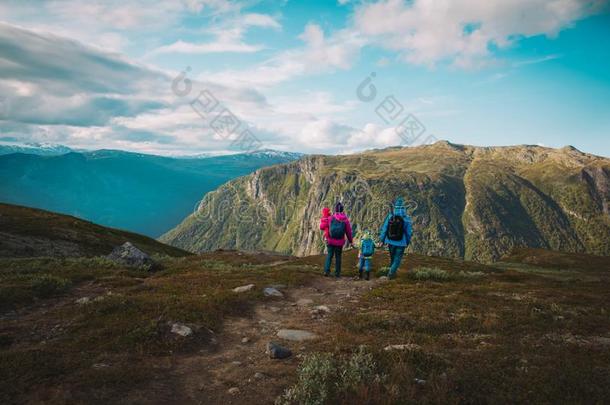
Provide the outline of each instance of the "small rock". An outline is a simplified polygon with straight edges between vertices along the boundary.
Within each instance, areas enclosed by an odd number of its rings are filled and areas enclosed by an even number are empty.
[[[282,309],[281,308],[273,306],[269,308],[270,310],[270,311],[274,312],[278,312]]]
[[[389,345],[384,348],[385,351],[400,350],[412,351],[419,350],[421,347],[419,345],[411,343],[406,344]]]
[[[310,332],[302,330],[290,329],[281,329],[277,332],[277,336],[280,338],[293,341],[302,341],[314,339],[318,336]]]
[[[185,325],[177,323],[174,323],[171,328],[171,332],[179,335],[184,337],[189,336],[193,333],[191,328]]]
[[[233,387],[228,390],[228,392],[229,394],[234,395],[238,394],[240,391],[238,387]]]
[[[385,282],[388,281],[388,277],[386,276],[382,276],[377,279],[381,282]]]
[[[329,307],[325,305],[321,305],[314,307],[314,310],[319,313],[330,313],[331,311]]]
[[[426,380],[416,378],[415,377],[414,382],[419,385],[423,385],[426,384]]]
[[[257,372],[254,374],[254,378],[257,379],[262,379],[266,376],[265,375],[259,372]]]
[[[108,364],[104,363],[97,363],[92,365],[92,368],[97,369],[107,368],[110,367]]]
[[[241,339],[241,343],[245,344],[250,342],[250,339],[248,337],[244,337]]]
[[[273,342],[269,342],[267,345],[266,352],[269,356],[270,358],[275,359],[282,359],[290,357],[292,353],[289,349],[281,346]]]
[[[87,304],[92,300],[88,297],[84,297],[77,299],[75,302],[76,304],[83,305]]]
[[[298,300],[297,299],[296,305],[301,306],[308,306],[313,304],[313,300],[308,298],[302,298]]]
[[[232,364],[236,366],[241,366],[242,364],[242,362],[238,361],[232,361]]]
[[[263,291],[264,295],[267,296],[283,297],[284,295],[284,294],[275,288],[271,287],[265,287]]]
[[[233,289],[233,292],[237,293],[241,293],[246,292],[251,290],[256,286],[253,284],[247,284],[249,285],[240,286]]]

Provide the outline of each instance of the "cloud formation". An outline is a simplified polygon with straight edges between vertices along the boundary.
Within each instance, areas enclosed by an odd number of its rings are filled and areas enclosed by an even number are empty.
[[[595,0],[517,0],[513,1],[459,0],[448,1],[426,0],[407,1],[401,0],[386,0],[374,3],[365,3],[355,11],[354,25],[356,30],[366,36],[378,46],[400,53],[403,60],[409,63],[431,65],[441,62],[448,62],[459,67],[472,68],[490,61],[493,48],[507,48],[520,38],[539,35],[554,36],[561,30],[572,25],[576,21],[600,11],[607,2]]]

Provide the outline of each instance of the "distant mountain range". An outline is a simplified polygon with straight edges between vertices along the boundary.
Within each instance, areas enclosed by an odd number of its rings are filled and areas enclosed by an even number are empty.
[[[50,145],[39,145],[13,146],[12,153],[3,153],[9,150],[7,145],[1,145],[0,150],[0,202],[15,204],[44,209],[75,216],[103,225],[157,237],[172,228],[191,212],[203,195],[229,180],[248,174],[262,167],[291,161],[300,158],[300,154],[267,150],[230,155],[190,158],[186,157],[174,158],[112,150],[82,151],[78,152],[65,147]]]
[[[54,156],[78,151],[63,145],[40,143],[14,144],[10,143],[4,144],[0,143],[0,156],[3,155],[15,153],[20,153],[33,154],[43,156]]]
[[[413,217],[415,231],[411,251],[428,255],[448,256],[481,261],[493,261],[519,247],[542,248],[570,252],[610,255],[610,159],[583,153],[571,147],[554,149],[537,146],[481,147],[457,145],[442,141],[435,144],[411,148],[391,148],[344,156],[310,156],[288,164],[261,169],[250,175],[236,179],[207,194],[199,211],[189,217],[159,240],[195,253],[225,247],[246,250],[269,250],[298,255],[321,253],[324,247],[318,225],[321,208],[342,200],[355,228],[377,231],[395,196],[404,197]]]

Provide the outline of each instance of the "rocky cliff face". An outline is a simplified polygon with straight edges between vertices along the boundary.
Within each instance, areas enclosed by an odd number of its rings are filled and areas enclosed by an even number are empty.
[[[345,156],[311,156],[292,163],[261,169],[253,174],[233,181],[206,195],[197,211],[176,228],[163,236],[161,240],[194,252],[220,248],[261,249],[300,255],[320,253],[324,249],[318,225],[321,207],[332,207],[336,201],[342,201],[356,229],[369,229],[377,232],[395,197],[402,196],[407,202],[414,222],[415,236],[410,249],[414,252],[484,261],[495,260],[516,247],[532,247],[606,255],[610,255],[610,180],[610,159],[584,154],[572,148],[554,149],[532,146],[481,148],[440,142],[433,145],[410,148],[394,148]]]

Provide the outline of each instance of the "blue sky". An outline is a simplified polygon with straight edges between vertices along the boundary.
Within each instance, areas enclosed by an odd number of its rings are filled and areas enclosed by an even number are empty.
[[[539,144],[558,148],[570,144],[584,151],[610,157],[610,18],[608,1],[566,0],[495,1],[483,0],[292,1],[267,1],[187,0],[166,2],[139,0],[75,1],[7,1],[0,3],[0,142],[47,142],[88,149],[111,148],[169,155],[238,150],[233,141],[247,128],[266,148],[315,153],[348,153],[377,147],[415,145],[434,138],[475,145]],[[405,140],[396,128],[405,117],[415,117],[426,130],[414,141]],[[190,104],[204,90],[219,102],[217,109],[198,115]],[[235,130],[220,131],[211,123],[223,106],[238,120]],[[374,71],[375,100],[363,101],[357,95],[357,87]],[[183,70],[192,84],[189,94],[172,91],[172,83]],[[388,105],[402,112],[389,120]],[[386,110],[385,121],[378,113],[380,104]]]

